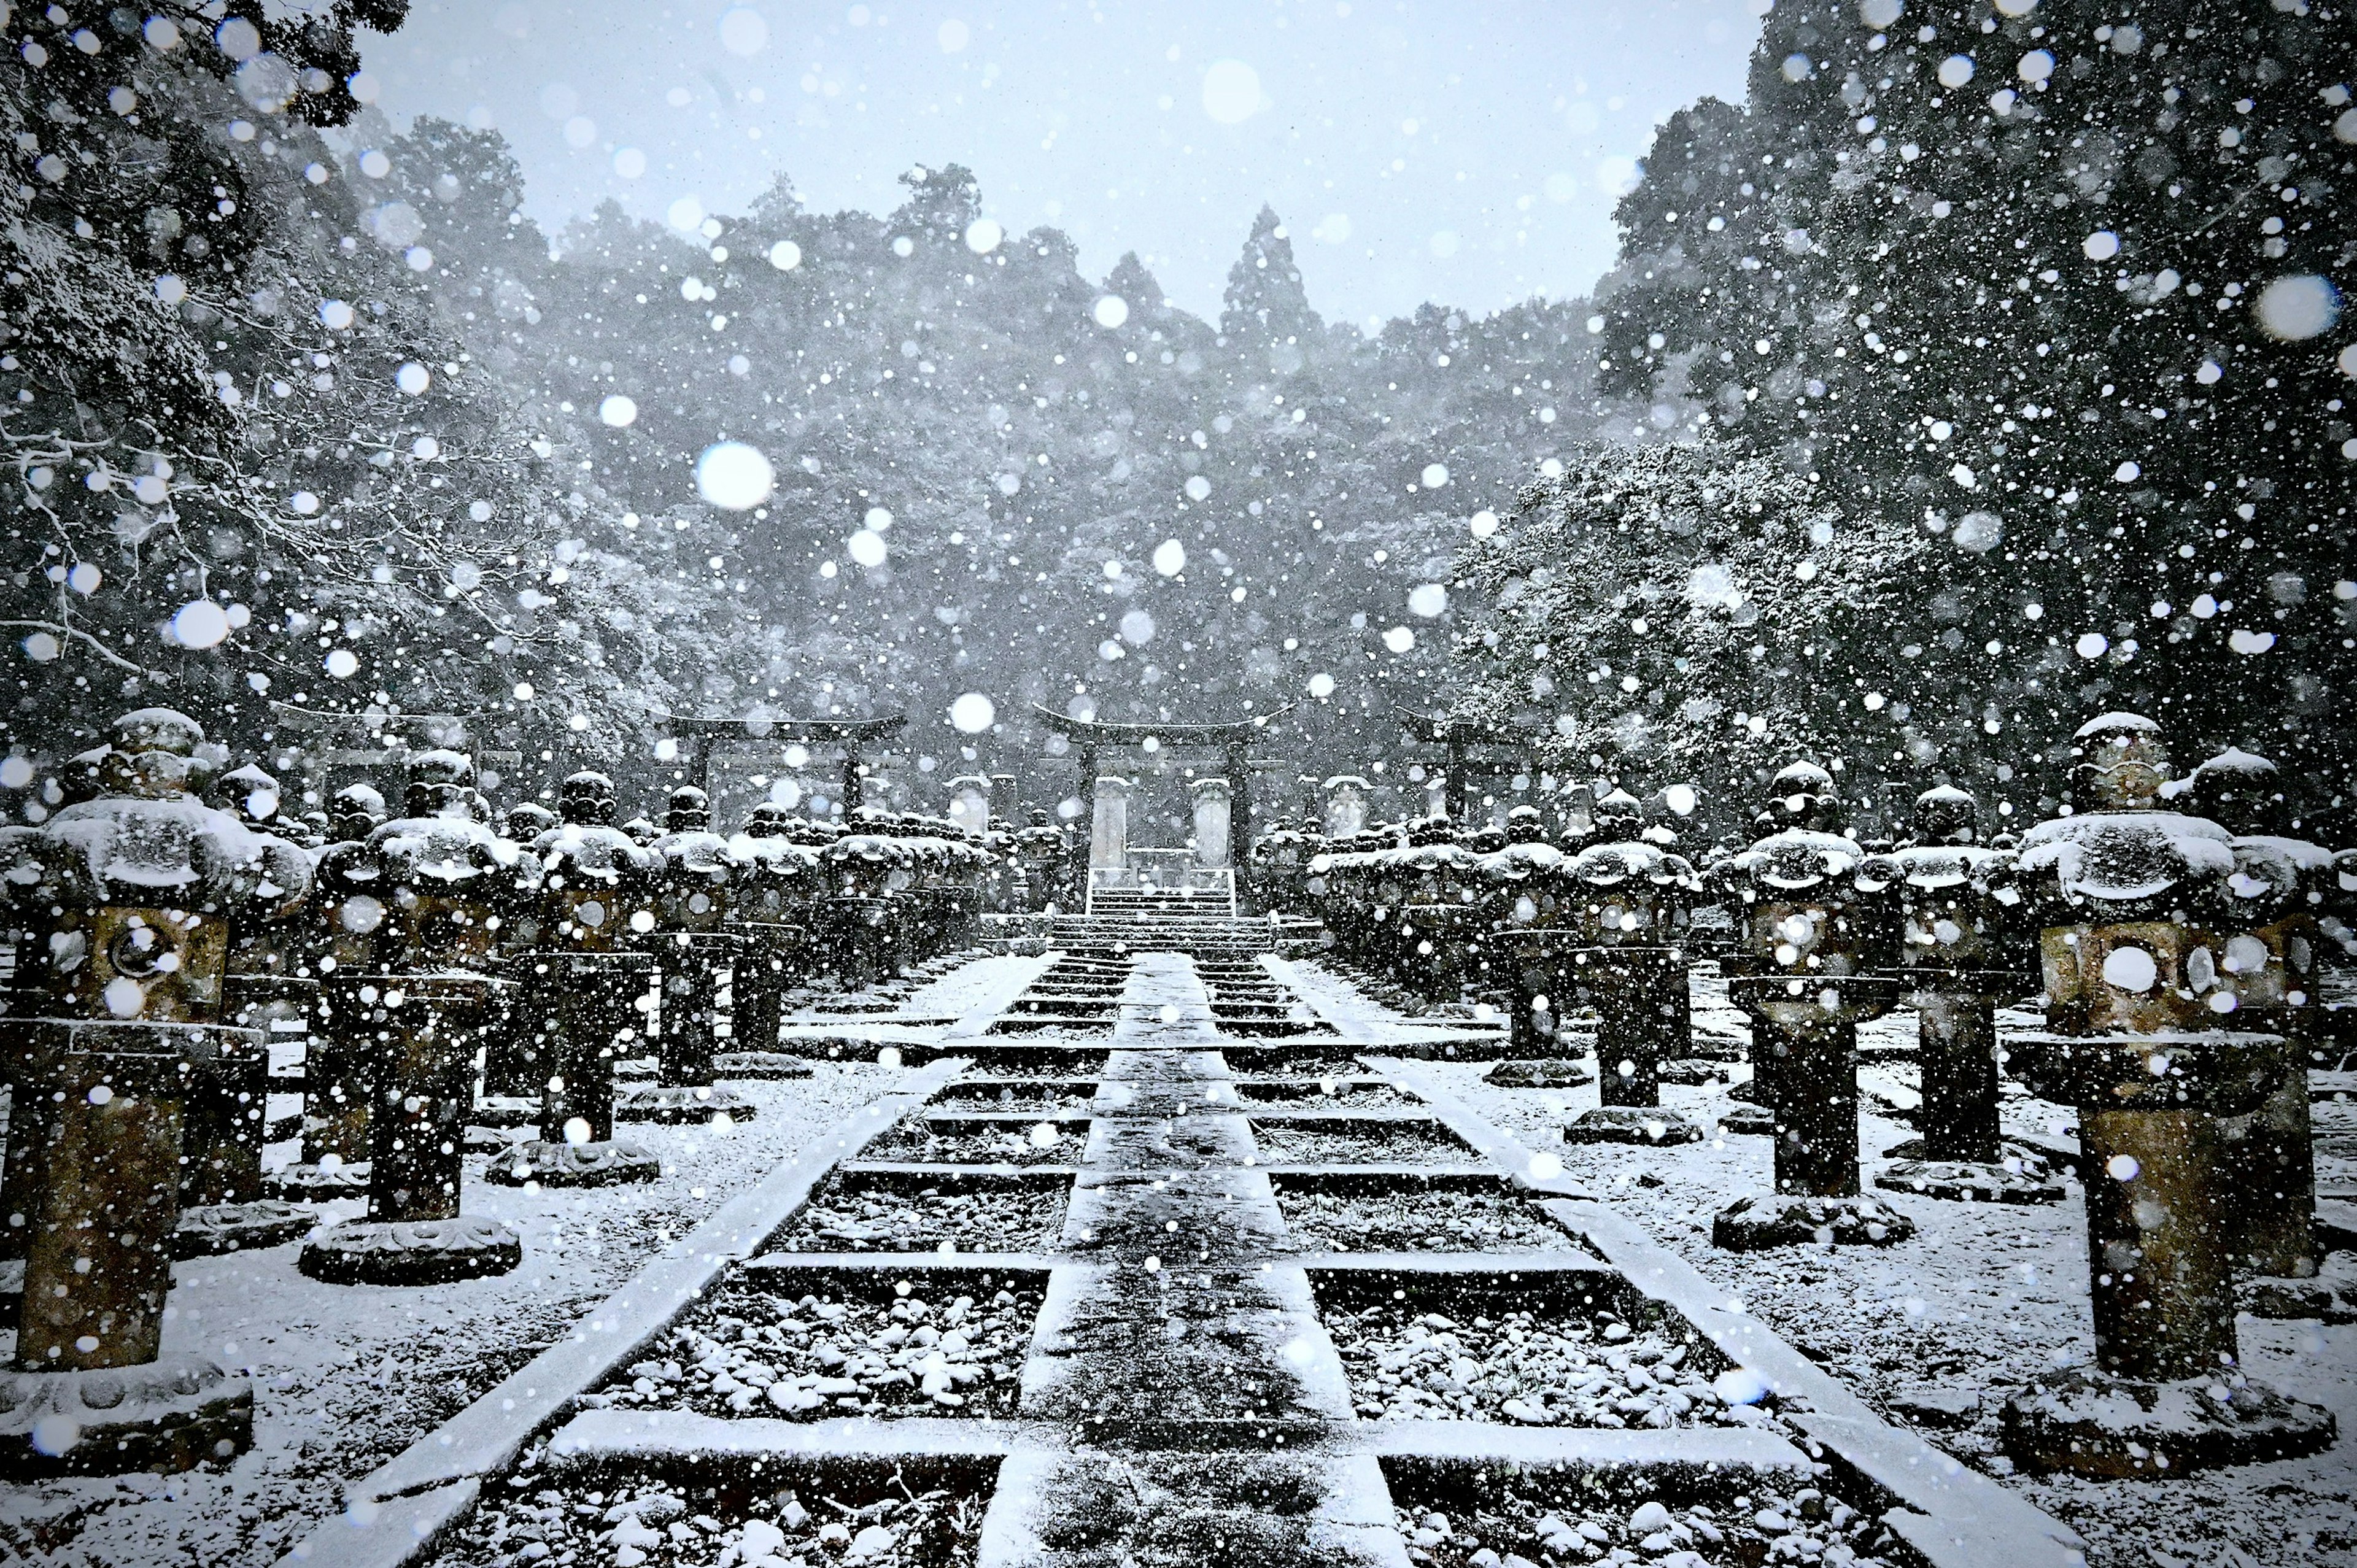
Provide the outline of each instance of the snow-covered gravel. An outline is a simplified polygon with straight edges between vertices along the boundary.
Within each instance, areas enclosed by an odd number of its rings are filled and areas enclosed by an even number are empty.
[[[1752,1404],[1731,1404],[1714,1389],[1712,1354],[1661,1329],[1638,1329],[1609,1313],[1592,1322],[1552,1313],[1542,1316],[1523,1310],[1457,1318],[1386,1301],[1354,1311],[1328,1309],[1321,1316],[1350,1375],[1355,1409],[1363,1420],[1458,1420],[1609,1428],[1759,1424],[1770,1419]]]
[[[1534,1568],[1537,1565],[1644,1563],[1652,1568],[1750,1568],[1762,1563],[1822,1563],[1833,1568],[1879,1568],[1887,1560],[1873,1554],[1890,1541],[1875,1519],[1811,1487],[1790,1495],[1738,1496],[1722,1508],[1696,1503],[1673,1508],[1652,1499],[1625,1509],[1556,1499],[1525,1480],[1509,1482],[1480,1504],[1454,1516],[1413,1506],[1394,1509],[1411,1562],[1437,1568]]]
[[[1289,1232],[1299,1250],[1328,1251],[1582,1251],[1581,1243],[1522,1200],[1505,1193],[1423,1192],[1381,1195],[1317,1193],[1279,1188],[1279,1202]]]
[[[254,1379],[256,1444],[231,1463],[167,1478],[127,1477],[0,1486],[0,1560],[82,1568],[167,1563],[235,1568],[270,1564],[319,1520],[342,1509],[341,1486],[393,1456],[571,1329],[577,1317],[644,1265],[649,1256],[907,1076],[877,1066],[820,1064],[811,1079],[737,1084],[760,1108],[758,1119],[727,1131],[631,1125],[623,1135],[662,1156],[663,1176],[646,1185],[534,1193],[484,1184],[472,1158],[462,1195],[466,1213],[511,1221],[522,1231],[524,1264],[510,1275],[415,1289],[320,1284],[296,1271],[299,1243],[178,1263],[165,1332],[166,1350],[205,1354]],[[354,1199],[319,1206],[327,1218],[357,1217],[364,1206]],[[13,1344],[13,1331],[0,1330],[0,1349]]]
[[[871,1144],[863,1157],[878,1161],[956,1165],[1055,1165],[1074,1163],[1080,1156],[1085,1143],[1087,1126],[1046,1122],[996,1125],[966,1125],[946,1129],[912,1121]]]
[[[563,1568],[577,1563],[620,1568],[733,1568],[739,1564],[802,1568],[854,1560],[866,1568],[965,1568],[973,1563],[986,1496],[896,1486],[886,1497],[857,1504],[838,1501],[817,1489],[782,1491],[720,1513],[709,1496],[659,1484],[627,1485],[612,1492],[565,1493],[551,1488],[489,1501],[434,1559],[443,1568],[521,1568],[539,1563]]]
[[[1282,1165],[1444,1165],[1478,1164],[1476,1153],[1445,1130],[1431,1123],[1368,1122],[1314,1126],[1275,1121],[1254,1122],[1253,1129],[1259,1159],[1265,1163]]]
[[[630,1367],[586,1403],[615,1407],[694,1411],[704,1414],[811,1420],[851,1414],[1012,1415],[1022,1366],[1041,1298],[1041,1286],[1025,1281],[976,1296],[939,1290],[897,1297],[881,1279],[877,1300],[845,1295],[782,1297],[761,1289],[760,1270],[740,1271],[695,1306],[648,1359]]]
[[[830,1180],[776,1243],[780,1250],[795,1251],[931,1251],[946,1242],[961,1252],[1020,1252],[1050,1250],[1060,1233],[1069,1194],[1064,1187],[912,1193],[868,1189],[845,1191],[840,1181]]]

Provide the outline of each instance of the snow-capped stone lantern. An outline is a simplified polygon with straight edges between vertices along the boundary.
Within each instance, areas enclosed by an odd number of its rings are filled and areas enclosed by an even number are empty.
[[[1509,813],[1506,846],[1481,857],[1481,870],[1491,883],[1491,944],[1497,971],[1502,975],[1509,1029],[1509,1055],[1517,1060],[1548,1056],[1567,989],[1563,981],[1566,946],[1576,940],[1560,929],[1571,904],[1564,875],[1566,854],[1548,841],[1543,818],[1533,809],[1524,807]]]
[[[366,1030],[339,1027],[333,1012],[339,993],[322,983],[305,1056],[302,1164],[272,1178],[273,1189],[289,1197],[359,1196],[361,1182],[349,1169],[368,1161]],[[375,860],[365,853],[365,841],[389,816],[383,796],[372,786],[358,782],[338,790],[330,801],[329,841],[316,855],[316,885],[304,930],[314,981],[323,981],[340,970],[373,968],[383,905]]]
[[[2220,962],[2234,917],[2226,884],[2240,872],[2229,832],[2216,822],[2161,809],[2169,760],[2158,725],[2137,714],[2111,713],[2091,721],[2074,736],[2073,811],[2024,833],[2018,864],[2037,928],[2050,1029],[2007,1036],[2008,1068],[2040,1096],[2077,1108],[2087,1218],[2096,1366],[2051,1373],[2007,1402],[2002,1423],[2007,1451],[2021,1466],[2104,1477],[2146,1476],[2316,1452],[2333,1440],[2332,1416],[2249,1382],[2239,1370],[2229,1208],[2239,1200],[2222,1155],[2218,1118],[2249,1113],[2267,1100],[2283,1070],[2283,1036],[2239,1030],[2234,986]]]
[[[726,928],[738,939],[739,951],[731,979],[730,1019],[733,1047],[722,1066],[730,1078],[801,1078],[811,1074],[808,1064],[778,1050],[786,990],[808,978],[813,967],[812,929],[804,922],[822,886],[819,849],[835,836],[832,829],[791,819],[780,808],[765,804],[750,812],[743,831],[729,840],[731,852],[744,866]]]
[[[1269,832],[1254,842],[1251,851],[1256,886],[1270,910],[1291,915],[1310,915],[1312,903],[1307,886],[1308,863],[1324,848],[1324,839],[1317,831],[1314,818],[1306,813],[1298,824],[1278,817]]]
[[[1975,800],[1959,788],[1943,785],[1922,792],[1914,802],[1910,843],[1873,859],[1867,870],[1894,891],[1902,926],[1895,974],[1904,988],[1904,1001],[1917,1012],[1921,1093],[1921,1137],[1901,1148],[1876,1179],[1880,1187],[1953,1199],[2032,1203],[2059,1201],[2063,1194],[2035,1154],[2004,1147],[2000,1136],[1996,1004],[2028,991],[2028,934],[2013,854],[1978,843]]]
[[[615,1066],[648,1027],[655,961],[636,944],[654,928],[655,878],[662,858],[615,825],[615,789],[607,775],[587,770],[567,777],[559,792],[559,824],[541,833],[533,846],[544,872],[538,903],[540,947],[526,960],[533,992],[527,1004],[544,1026],[536,1055],[547,1075],[542,1095],[541,1140],[520,1144],[488,1163],[485,1178],[506,1185],[587,1186],[655,1179],[661,1166],[652,1155],[613,1139]]]
[[[863,812],[850,831],[821,850],[820,859],[827,888],[814,907],[821,961],[846,990],[859,990],[899,970],[902,926],[892,896],[915,885],[917,854],[898,837],[877,830],[881,825]]]
[[[752,1120],[756,1108],[739,1093],[714,1082],[720,976],[737,966],[740,940],[730,928],[735,892],[748,870],[724,837],[712,831],[708,796],[700,788],[683,786],[670,792],[663,832],[651,846],[663,861],[656,875],[653,929],[642,941],[657,961],[660,980],[658,1081],[618,1091],[614,1113],[621,1119],[679,1123],[709,1122],[724,1113],[734,1122]]]
[[[1573,943],[1565,979],[1597,1007],[1599,1106],[1575,1120],[1565,1133],[1567,1142],[1665,1144],[1697,1141],[1703,1130],[1687,1117],[1661,1107],[1659,1069],[1663,1058],[1682,1053],[1687,1039],[1689,960],[1683,928],[1699,881],[1686,859],[1644,839],[1641,804],[1617,788],[1594,806],[1598,829],[1612,835],[1571,857],[1562,872],[1566,907],[1561,929]]]
[[[1863,849],[1838,831],[1841,807],[1831,773],[1812,763],[1787,766],[1770,783],[1769,806],[1759,820],[1774,830],[1714,869],[1736,907],[1735,950],[1727,962],[1730,999],[1752,1019],[1752,1073],[1775,1120],[1775,1194],[1740,1200],[1715,1218],[1714,1243],[1735,1251],[1809,1241],[1889,1244],[1912,1236],[1913,1221],[1859,1187],[1857,1025],[1888,1013],[1899,1001],[1900,983],[1889,976],[1897,948],[1898,918],[1889,887],[1866,871]]]
[[[475,1053],[521,1000],[522,984],[493,974],[510,923],[540,895],[539,861],[485,824],[468,757],[436,749],[411,757],[404,817],[382,823],[367,838],[354,865],[366,865],[383,904],[371,963],[339,968],[328,983],[338,1028],[356,1034],[366,1079],[369,1146],[367,1218],[324,1229],[307,1240],[297,1262],[303,1273],[330,1283],[425,1284],[510,1272],[522,1261],[518,1237],[503,1224],[460,1214],[465,1125],[472,1106]]]
[[[2274,762],[2231,747],[2196,767],[2179,792],[2201,815],[2228,830],[2236,869],[2226,878],[2222,950],[2216,965],[2214,997],[2233,998],[2234,1026],[2284,1036],[2283,1070],[2265,1102],[2246,1116],[2222,1118],[2219,1125],[2235,1200],[2231,1210],[2235,1266],[2253,1274],[2241,1292],[2245,1309],[2271,1318],[2319,1316],[2341,1311],[2330,1288],[2315,1279],[2323,1252],[2314,1228],[2315,1169],[2308,1071],[2316,1056],[2324,1015],[2319,993],[2319,961],[2327,943],[2321,918],[2340,897],[2333,852],[2288,833],[2296,824],[2289,798]]]
[[[62,808],[40,826],[0,831],[0,880],[31,940],[16,1013],[0,1021],[5,1078],[15,1087],[5,1212],[26,1256],[14,1368],[0,1375],[0,1466],[12,1470],[178,1470],[247,1447],[252,1436],[252,1388],[201,1357],[161,1357],[161,1336],[182,1200],[183,1162],[211,1155],[185,1138],[198,1098],[231,1083],[250,1084],[252,1119],[228,1118],[259,1148],[267,1045],[259,1032],[221,1023],[228,952],[244,923],[282,915],[310,886],[309,858],[286,840],[258,832],[200,800],[202,731],[183,714],[154,707],[124,714],[101,759],[95,794]]]
[[[1015,853],[1022,872],[1025,888],[1024,908],[1030,913],[1045,913],[1052,908],[1070,911],[1078,906],[1070,887],[1071,853],[1066,832],[1052,823],[1047,808],[1036,806],[1029,811],[1028,825],[1016,833]]]

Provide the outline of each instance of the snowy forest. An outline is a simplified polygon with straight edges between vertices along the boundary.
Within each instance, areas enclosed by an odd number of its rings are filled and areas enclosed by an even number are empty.
[[[6,533],[0,751],[0,1563],[90,1568],[2310,1568],[2357,1552],[2357,18],[2347,0],[0,0],[0,475]]]
[[[955,157],[907,172],[893,212],[810,212],[784,177],[745,212],[651,224],[608,205],[552,234],[521,217],[522,177],[500,134],[422,118],[403,132],[348,95],[358,48],[400,7],[342,5],[308,21],[13,12],[5,425],[17,513],[16,771],[43,776],[127,697],[204,706],[233,749],[266,748],[284,712],[483,714],[495,745],[530,756],[651,758],[652,715],[910,711],[946,756],[950,702],[985,693],[1022,752],[1028,704],[1180,721],[1286,706],[1316,746],[1394,750],[1394,703],[1537,728],[1565,775],[1690,773],[1721,789],[1782,755],[1837,756],[1897,791],[1934,777],[2050,800],[2061,720],[2092,703],[2164,709],[2211,749],[2232,742],[2294,765],[2321,814],[2343,810],[2350,758],[2330,697],[2349,680],[2349,352],[2333,328],[2352,236],[2334,198],[2353,154],[2345,56],[2322,12],[2222,4],[2153,34],[2066,0],[2035,7],[1915,7],[1882,33],[1839,7],[1781,5],[1766,17],[1744,106],[1702,101],[1666,123],[1619,211],[1623,254],[1590,296],[1475,315],[1436,302],[1372,335],[1320,318],[1281,215],[1265,209],[1243,239],[1216,321],[1174,310],[1135,256],[1092,281],[1060,232],[1002,233]]]

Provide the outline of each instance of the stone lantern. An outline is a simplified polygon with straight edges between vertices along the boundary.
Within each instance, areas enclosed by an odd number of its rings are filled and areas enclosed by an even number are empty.
[[[1912,843],[1870,861],[1867,873],[1889,883],[1899,906],[1902,928],[1895,974],[1918,1018],[1921,1085],[1920,1139],[1903,1146],[1876,1179],[1881,1187],[1952,1199],[2037,1203],[2059,1201],[2063,1193],[2037,1155],[2003,1146],[2000,1135],[1996,1004],[2027,991],[2027,932],[2013,854],[1977,843],[1976,803],[1968,792],[1944,785],[1923,792],[1913,804]]]
[[[670,792],[665,832],[651,846],[662,858],[654,890],[654,929],[642,940],[657,961],[660,982],[658,1082],[619,1091],[614,1113],[626,1120],[702,1124],[723,1115],[737,1123],[753,1119],[757,1109],[742,1094],[714,1082],[720,977],[737,966],[740,942],[730,928],[737,886],[748,871],[724,837],[711,831],[708,796],[699,788],[685,785]]]
[[[2105,714],[2074,736],[2073,811],[2025,832],[2018,860],[2037,926],[2050,1030],[2008,1037],[2008,1065],[2037,1094],[2077,1108],[2088,1230],[2096,1364],[2050,1375],[2007,1402],[2001,1418],[2007,1449],[2018,1465],[2104,1477],[2151,1475],[2317,1452],[2333,1441],[2333,1417],[2248,1381],[2239,1370],[2229,1210],[2241,1201],[2221,1155],[2218,1118],[2251,1113],[2273,1093],[2284,1069],[2282,1036],[2236,1029],[2237,995],[2222,979],[2230,880],[2241,874],[2229,833],[2215,822],[2161,809],[2169,760],[2158,725],[2137,714]]]
[[[821,851],[820,860],[826,888],[816,908],[823,960],[845,990],[862,989],[897,969],[898,925],[892,895],[913,885],[915,855],[908,845],[863,822]]]
[[[1889,1012],[1899,1001],[1900,984],[1888,974],[1896,955],[1898,921],[1888,886],[1866,872],[1860,845],[1837,832],[1841,806],[1829,771],[1803,762],[1777,774],[1760,822],[1773,831],[1715,869],[1736,908],[1737,935],[1727,966],[1730,999],[1752,1019],[1752,1072],[1775,1119],[1775,1194],[1738,1201],[1715,1218],[1714,1243],[1736,1251],[1820,1240],[1883,1245],[1910,1238],[1913,1220],[1859,1188],[1857,1026]]]
[[[332,988],[320,985],[305,1056],[302,1163],[274,1176],[271,1188],[285,1196],[308,1198],[361,1196],[366,1174],[353,1170],[369,1159],[366,1034],[364,1030],[340,1028],[332,1012],[338,998]],[[382,794],[371,785],[355,783],[338,791],[330,801],[329,841],[316,855],[316,887],[304,929],[314,984],[343,969],[372,968],[382,908],[374,862],[363,853],[366,839],[389,815]]]
[[[5,1210],[26,1256],[13,1369],[0,1374],[0,1467],[21,1472],[177,1470],[247,1447],[253,1431],[251,1386],[201,1357],[161,1357],[161,1339],[181,1197],[185,1130],[208,1086],[240,1080],[266,1048],[259,1033],[221,1023],[229,952],[245,922],[284,912],[310,885],[309,858],[285,839],[257,832],[200,800],[202,732],[175,711],[149,707],[118,720],[91,797],[63,807],[39,827],[0,831],[0,882],[34,940],[13,1015],[0,1020],[0,1044],[15,1094]]]
[[[1308,863],[1321,851],[1325,843],[1308,816],[1298,824],[1279,818],[1252,847],[1255,881],[1271,910],[1301,917],[1311,913],[1311,901],[1306,886]]]
[[[2209,980],[2212,1006],[2233,1005],[2226,1016],[2234,1027],[2282,1036],[2285,1042],[2280,1077],[2265,1101],[2248,1115],[2221,1119],[2220,1132],[2235,1200],[2228,1219],[2239,1230],[2233,1244],[2235,1266],[2253,1274],[2241,1293],[2246,1309],[2274,1317],[2340,1316],[2345,1309],[2330,1287],[2315,1278],[2323,1254],[2314,1226],[2315,1169],[2308,1075],[2322,1026],[2319,963],[2327,941],[2320,918],[2340,895],[2332,851],[2289,834],[2296,823],[2277,768],[2266,758],[2232,748],[2197,766],[2178,792],[2201,814],[2228,830],[2236,869],[2226,880],[2219,931],[2223,946]]]
[[[1563,869],[1565,915],[1558,928],[1570,948],[1564,979],[1598,1012],[1597,1055],[1600,1104],[1574,1121],[1565,1133],[1567,1142],[1659,1144],[1698,1141],[1704,1133],[1691,1119],[1661,1105],[1659,1069],[1663,1058],[1684,1054],[1688,1025],[1688,957],[1683,929],[1699,882],[1687,860],[1644,838],[1641,803],[1617,788],[1594,805],[1598,831],[1611,836],[1580,850]]]
[[[469,757],[435,749],[411,758],[404,817],[381,824],[365,842],[361,854],[383,901],[371,964],[339,969],[328,982],[339,1027],[362,1036],[368,1068],[369,1155],[367,1218],[324,1229],[305,1244],[298,1265],[305,1273],[331,1283],[426,1284],[509,1272],[521,1261],[520,1242],[505,1225],[460,1214],[465,1123],[472,1102],[476,1051],[518,1002],[522,986],[493,973],[511,920],[540,895],[539,862],[485,825]]]
[[[1044,913],[1053,908],[1070,912],[1076,907],[1069,886],[1071,856],[1066,832],[1051,823],[1047,808],[1033,807],[1029,813],[1028,825],[1016,835],[1015,852],[1022,870],[1026,890],[1025,908],[1030,913]]]
[[[785,993],[792,985],[806,980],[813,966],[811,933],[795,917],[810,910],[820,888],[819,843],[801,840],[832,841],[832,832],[788,818],[781,809],[764,805],[751,812],[743,832],[731,838],[728,848],[743,868],[726,929],[739,940],[730,989],[731,1048],[724,1067],[730,1078],[798,1078],[811,1076],[809,1065],[778,1050]]]
[[[506,1185],[589,1186],[655,1179],[661,1164],[645,1150],[613,1140],[614,1067],[648,1027],[654,961],[637,942],[654,929],[655,878],[662,859],[615,825],[613,783],[604,774],[583,770],[565,779],[560,792],[559,824],[541,833],[533,847],[544,871],[538,901],[539,947],[525,959],[533,990],[527,1005],[544,1021],[541,1060],[548,1071],[542,1100],[541,1140],[518,1145],[488,1163],[485,1178]]]

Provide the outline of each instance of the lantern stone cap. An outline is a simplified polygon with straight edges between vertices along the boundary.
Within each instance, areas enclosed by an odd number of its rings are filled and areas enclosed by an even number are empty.
[[[1867,856],[1857,842],[1839,834],[1796,827],[1764,837],[1721,863],[1722,873],[1777,892],[1812,889],[1857,871]]]
[[[1521,880],[1534,875],[1555,872],[1566,865],[1566,857],[1563,851],[1552,844],[1538,841],[1514,843],[1480,857],[1484,874],[1497,880]]]
[[[1574,879],[1592,886],[1614,886],[1641,880],[1657,886],[1691,886],[1695,879],[1694,870],[1687,859],[1641,841],[1595,844],[1581,850],[1569,863],[1568,875]]]
[[[364,858],[374,862],[375,877],[392,886],[451,887],[496,878],[523,891],[539,885],[542,866],[521,848],[457,805],[444,811],[392,820],[376,828],[364,842]],[[350,878],[356,867],[339,868],[339,875]]]
[[[2115,711],[2097,715],[2084,723],[2073,735],[2073,740],[2080,741],[2103,738],[2108,736],[2134,733],[2158,736],[2162,727],[2155,721],[2142,714],[2125,711]]]
[[[1363,790],[1373,788],[1367,779],[1358,774],[1331,776],[1324,779],[1321,788],[1329,790],[1346,786],[1354,787]]]
[[[686,829],[660,835],[650,847],[662,857],[667,871],[726,875],[742,864],[739,856],[733,851],[731,840],[707,829]]]
[[[616,826],[565,821],[538,835],[532,847],[548,873],[612,884],[642,880],[660,869],[662,858]]]
[[[2018,854],[2018,865],[2025,875],[2050,876],[2065,901],[2127,904],[2212,890],[2237,869],[2230,834],[2208,820],[2171,811],[2091,811],[2040,822],[2025,832]]]
[[[1227,778],[1217,776],[1206,776],[1190,780],[1189,789],[1198,795],[1210,794],[1232,794],[1232,783]]]
[[[247,824],[232,812],[205,804],[188,788],[200,765],[201,729],[176,710],[151,707],[124,714],[114,725],[117,743],[104,757],[105,793],[62,807],[40,826],[0,830],[0,882],[19,900],[42,904],[155,907],[225,910],[241,907],[271,918],[288,912],[310,890],[313,863],[300,845]]]
[[[1968,886],[1986,891],[2010,878],[2017,866],[2016,853],[1991,847],[1965,844],[1917,844],[1893,849],[1871,857],[1878,880],[1898,882],[1924,890],[1946,890]]]

